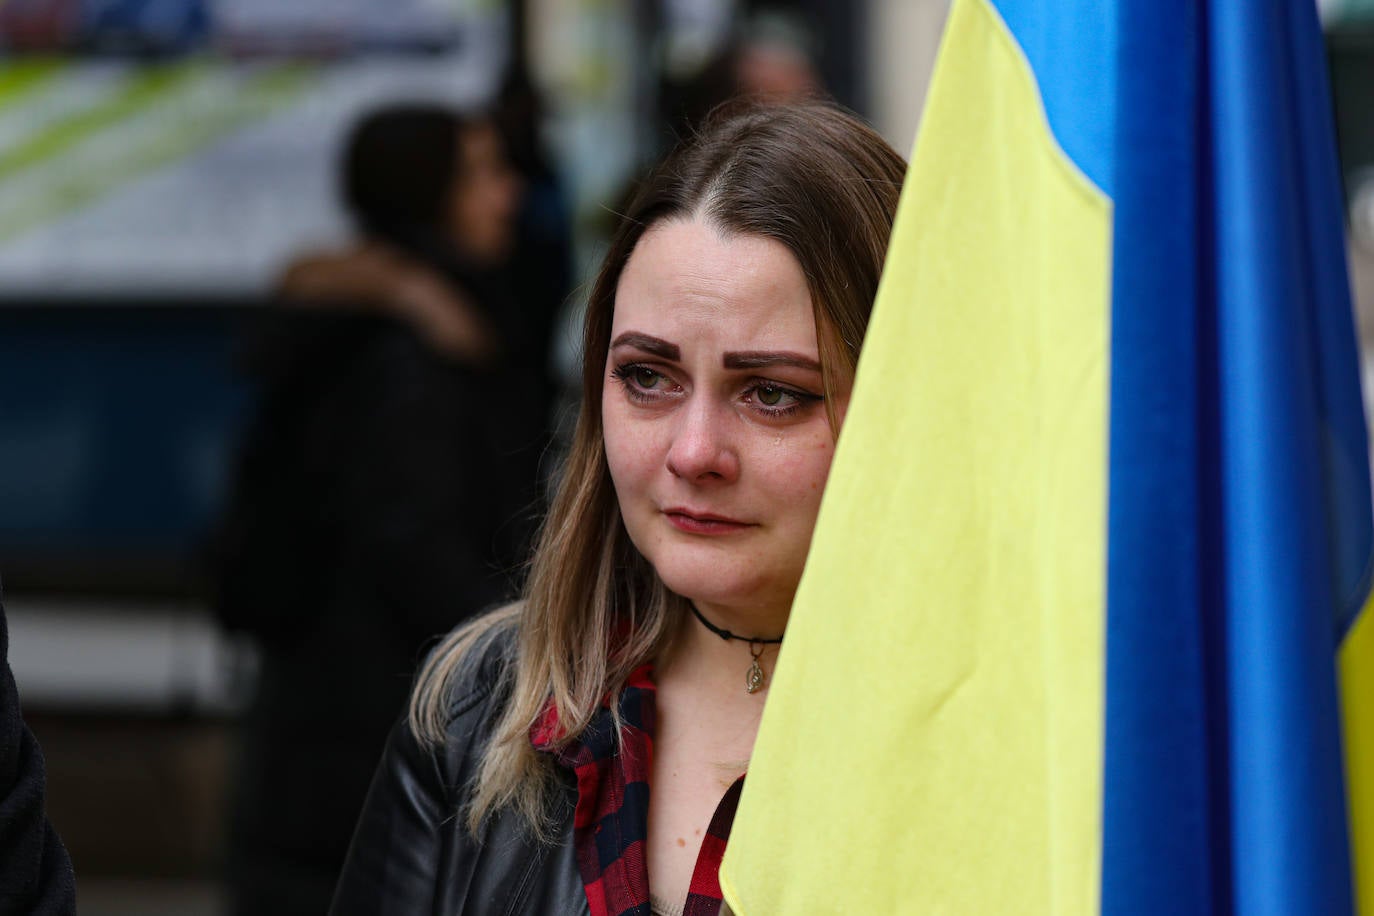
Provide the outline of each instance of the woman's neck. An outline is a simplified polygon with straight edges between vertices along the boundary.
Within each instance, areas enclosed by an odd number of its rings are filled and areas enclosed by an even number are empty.
[[[733,638],[724,638],[706,625],[689,610],[684,616],[671,651],[661,660],[656,678],[671,677],[682,683],[693,685],[691,689],[748,705],[762,701],[775,669],[779,643],[750,642],[748,638],[775,639],[781,636],[786,622],[785,615],[758,616],[759,624],[738,615],[727,615],[714,608],[699,606],[697,610],[703,618],[715,627],[733,634]],[[761,682],[752,694],[748,689],[748,676],[756,658],[761,672]],[[755,631],[754,626],[771,627]]]

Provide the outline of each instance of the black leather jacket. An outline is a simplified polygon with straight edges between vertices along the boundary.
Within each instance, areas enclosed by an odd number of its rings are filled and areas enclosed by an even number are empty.
[[[590,913],[575,857],[572,822],[578,793],[570,773],[565,776],[555,812],[557,842],[543,844],[532,837],[521,818],[508,810],[491,815],[479,838],[469,833],[463,813],[466,789],[477,772],[481,755],[506,699],[508,682],[500,673],[513,648],[513,632],[497,633],[469,656],[452,697],[445,746],[431,749],[420,745],[404,720],[394,727],[365,803],[330,911],[334,916],[456,914],[579,916]]]

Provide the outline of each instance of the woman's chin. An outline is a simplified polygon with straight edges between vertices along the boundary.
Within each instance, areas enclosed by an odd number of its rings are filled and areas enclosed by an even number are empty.
[[[728,570],[724,571],[718,565],[712,568],[659,570],[659,576],[671,591],[691,601],[700,609],[718,608],[743,610],[753,608],[771,607],[781,601],[791,603],[782,590],[775,583],[750,575],[731,575]]]

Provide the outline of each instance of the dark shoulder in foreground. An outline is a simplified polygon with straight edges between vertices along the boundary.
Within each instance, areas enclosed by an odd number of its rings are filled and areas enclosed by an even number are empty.
[[[46,816],[44,761],[39,746],[22,718],[17,691],[7,660],[8,636],[2,593],[0,596],[0,913],[23,913],[32,916],[65,916],[75,913],[74,879],[70,858]]]

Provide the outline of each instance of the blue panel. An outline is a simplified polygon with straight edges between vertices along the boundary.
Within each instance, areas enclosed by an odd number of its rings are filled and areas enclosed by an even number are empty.
[[[1116,98],[1116,55],[1118,0],[1061,0],[1052,4],[1039,0],[991,0],[1028,58],[1039,85],[1051,129],[1064,151],[1103,192],[1114,198],[1113,129]]]
[[[83,26],[86,40],[100,47],[182,50],[202,44],[209,35],[211,16],[207,0],[82,0]]]
[[[208,309],[176,308],[124,310],[114,306],[104,308],[0,309],[0,502],[0,556],[43,554],[97,556],[136,549],[176,558],[190,554],[220,510],[231,457],[251,393],[235,373],[230,356],[242,320]]]

